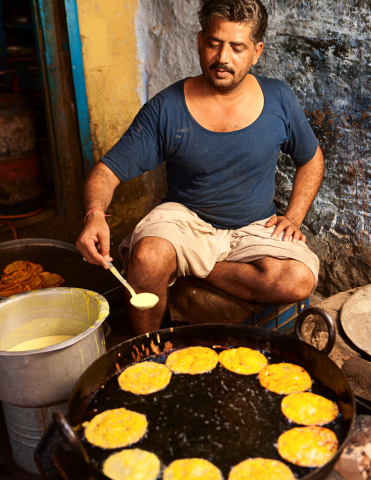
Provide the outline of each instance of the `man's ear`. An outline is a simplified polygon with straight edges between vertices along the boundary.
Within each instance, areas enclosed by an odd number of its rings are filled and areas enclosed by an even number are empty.
[[[256,65],[258,62],[260,56],[263,50],[264,46],[263,42],[259,42],[255,47],[255,49],[253,57],[252,65]]]
[[[198,53],[200,56],[201,52],[201,48],[202,36],[202,31],[199,31],[198,34],[197,38],[198,46]]]

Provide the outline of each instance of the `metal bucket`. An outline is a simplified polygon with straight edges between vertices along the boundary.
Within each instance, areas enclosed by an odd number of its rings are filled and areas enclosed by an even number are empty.
[[[51,422],[53,413],[57,411],[67,412],[67,402],[61,404],[48,407],[26,408],[15,406],[5,402],[1,402],[11,445],[13,459],[19,467],[29,473],[40,475],[39,471],[34,460],[34,453],[44,433]]]
[[[50,414],[44,414],[54,405],[65,403],[76,381],[87,368],[106,351],[102,324],[109,314],[109,306],[103,296],[91,291],[74,288],[54,288],[23,293],[9,298],[0,302],[0,399],[3,403],[5,417],[12,446],[13,456],[17,464],[26,470],[36,474],[37,470],[30,470],[30,452],[32,457],[37,435],[40,439],[49,422],[40,422],[40,418],[49,418]],[[20,343],[37,338],[52,335],[74,335],[71,339],[43,349],[20,352],[10,352],[6,350]],[[23,451],[23,445],[32,447]]]

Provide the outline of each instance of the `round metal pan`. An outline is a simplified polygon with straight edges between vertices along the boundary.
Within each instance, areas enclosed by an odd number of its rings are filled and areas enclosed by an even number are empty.
[[[346,301],[342,308],[340,316],[342,326],[348,338],[360,349],[368,355],[371,356],[371,285],[367,285],[356,292]]]
[[[118,285],[117,280],[110,274],[99,268],[95,265],[82,261],[82,256],[75,245],[65,242],[52,239],[21,239],[0,243],[0,273],[8,265],[14,261],[21,260],[28,261],[42,265],[45,271],[61,275],[66,280],[62,287],[76,288],[80,288],[93,291],[103,295],[107,292],[115,289]],[[4,298],[0,296],[0,301]],[[124,296],[121,292],[120,297]]]
[[[286,335],[260,328],[220,324],[190,326],[164,330],[135,338],[116,347],[99,359],[84,373],[75,386],[69,399],[68,420],[82,442],[77,439],[72,430],[67,435],[68,425],[64,424],[64,433],[76,451],[82,452],[88,462],[100,471],[104,460],[118,450],[105,450],[92,446],[84,439],[82,423],[97,414],[108,409],[123,407],[145,414],[149,423],[148,434],[135,446],[157,454],[164,466],[176,459],[197,457],[209,460],[221,470],[226,480],[231,467],[245,459],[259,456],[283,461],[277,452],[276,445],[279,434],[296,426],[286,419],[281,412],[280,406],[283,396],[269,392],[261,387],[255,375],[249,376],[235,374],[219,366],[213,372],[201,375],[174,375],[168,387],[162,391],[146,396],[137,396],[120,390],[117,384],[117,374],[135,361],[140,361],[152,356],[155,361],[164,362],[170,351],[191,346],[205,346],[217,349],[243,346],[259,350],[266,355],[270,364],[284,361],[300,365],[307,370],[313,380],[312,391],[333,400],[338,404],[341,415],[333,422],[326,426],[335,432],[339,441],[339,447],[335,456],[323,467],[316,469],[298,467],[286,462],[297,478],[318,480],[326,478],[336,462],[348,439],[355,415],[355,406],[353,393],[343,373],[327,355],[302,341]],[[319,313],[320,309],[310,308],[301,314],[298,323],[298,331],[305,317],[312,313]],[[331,341],[334,342],[334,331],[331,324]],[[57,422],[63,427],[63,420],[56,418]],[[322,309],[322,315],[329,317]]]

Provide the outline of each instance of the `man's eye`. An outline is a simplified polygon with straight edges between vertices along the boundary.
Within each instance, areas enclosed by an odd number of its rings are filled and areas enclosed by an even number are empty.
[[[238,49],[233,49],[235,53],[240,53],[243,51]]]

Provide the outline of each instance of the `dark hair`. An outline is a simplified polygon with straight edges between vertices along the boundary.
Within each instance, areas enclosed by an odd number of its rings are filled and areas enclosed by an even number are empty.
[[[266,9],[260,0],[200,0],[198,15],[203,34],[208,28],[212,18],[224,18],[229,21],[231,21],[248,24],[252,26],[251,35],[251,39],[255,45],[262,41],[268,25],[268,14]]]

